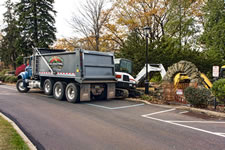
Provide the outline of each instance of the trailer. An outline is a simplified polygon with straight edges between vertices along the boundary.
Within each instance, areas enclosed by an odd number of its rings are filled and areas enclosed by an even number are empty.
[[[89,101],[95,99],[108,99],[115,98],[115,87],[116,81],[115,77],[114,54],[112,53],[101,52],[91,51],[81,49],[77,49],[72,52],[67,52],[64,50],[59,50],[39,49],[35,48],[32,55],[24,61],[28,64],[24,72],[20,73],[18,77],[17,88],[18,91],[24,93],[29,91],[29,89],[35,88],[39,88],[43,90],[46,95],[53,95],[54,99],[61,100],[66,97],[67,101],[73,103],[83,101]]]

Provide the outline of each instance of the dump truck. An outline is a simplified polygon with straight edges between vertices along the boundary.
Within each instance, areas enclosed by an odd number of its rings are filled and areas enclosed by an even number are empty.
[[[34,48],[32,56],[26,58],[25,63],[28,64],[24,72],[22,72],[18,75],[18,79],[16,87],[19,92],[24,93],[29,91],[29,89],[36,88],[42,89],[46,95],[53,95],[54,99],[61,100],[66,96],[67,101],[73,103],[83,101],[89,101],[93,99],[110,99],[115,97],[115,88],[116,80],[115,75],[114,54],[112,53],[91,51],[80,49],[76,49],[75,51],[69,52],[62,50],[40,49]]]

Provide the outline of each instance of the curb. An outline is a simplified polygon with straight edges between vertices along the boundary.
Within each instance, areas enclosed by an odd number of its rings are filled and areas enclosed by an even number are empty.
[[[206,115],[212,116],[225,118],[225,113],[210,111],[212,110],[207,110],[196,108],[189,107],[183,106],[179,107],[178,107],[175,109],[182,110],[187,110],[192,112],[201,113],[208,114]]]
[[[19,135],[20,135],[23,140],[28,146],[30,150],[37,150],[37,149],[33,144],[28,138],[16,124],[10,119],[0,112],[0,116],[2,117],[10,123]]]

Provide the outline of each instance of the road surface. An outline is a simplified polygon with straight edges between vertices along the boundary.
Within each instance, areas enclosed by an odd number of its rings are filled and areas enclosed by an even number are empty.
[[[34,91],[24,94],[17,92],[14,86],[0,85],[0,111],[15,121],[19,126],[37,147],[38,149],[57,150],[204,150],[208,149],[219,150],[225,150],[225,120],[221,119],[197,117],[189,112],[159,106],[121,100],[99,101],[76,104],[72,104],[65,101],[58,101],[49,96],[46,96],[42,93]]]

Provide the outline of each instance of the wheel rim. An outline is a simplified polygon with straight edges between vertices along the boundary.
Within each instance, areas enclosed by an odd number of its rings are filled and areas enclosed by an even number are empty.
[[[19,89],[22,91],[26,90],[25,89],[24,85],[23,87],[23,82],[20,82],[19,85]]]
[[[58,85],[56,85],[55,89],[55,93],[56,97],[60,97],[62,93],[62,88]]]
[[[74,88],[70,86],[67,91],[68,98],[72,100],[73,99],[75,98],[75,92]]]
[[[45,90],[48,94],[50,91],[50,83],[48,81],[45,85]]]

